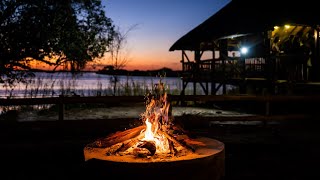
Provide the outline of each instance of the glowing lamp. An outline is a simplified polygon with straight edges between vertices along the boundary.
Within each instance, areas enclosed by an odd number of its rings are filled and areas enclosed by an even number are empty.
[[[242,47],[240,50],[241,54],[245,55],[246,54],[248,53],[248,48],[246,47]]]

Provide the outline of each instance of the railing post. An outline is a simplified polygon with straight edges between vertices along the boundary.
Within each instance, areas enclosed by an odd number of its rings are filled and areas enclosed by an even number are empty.
[[[270,102],[268,99],[266,102],[266,106],[265,109],[266,107],[265,111],[265,115],[268,116],[270,115]]]
[[[264,96],[265,108],[265,115],[268,116],[270,115],[270,106],[271,98],[273,97],[271,97],[267,95],[268,96]]]
[[[266,117],[270,115],[270,97],[265,97],[265,115]],[[263,122],[263,126],[266,127],[267,127],[268,123],[267,120],[268,122],[267,118],[264,118]]]
[[[60,121],[64,120],[65,105],[63,102],[63,95],[60,95],[59,97],[58,112],[58,120]]]

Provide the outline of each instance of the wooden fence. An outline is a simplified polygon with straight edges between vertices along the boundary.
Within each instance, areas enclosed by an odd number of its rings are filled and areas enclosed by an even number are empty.
[[[314,104],[315,106],[319,104],[320,100],[320,96],[263,96],[241,95],[187,95],[183,96],[177,95],[170,95],[169,97],[171,102],[185,102],[189,101],[196,102],[240,102],[244,103],[249,102],[258,102],[264,104],[265,109],[264,110],[266,116],[270,115],[270,104],[275,103],[284,102],[288,103],[293,102],[295,103],[300,102]],[[29,105],[54,104],[59,106],[59,120],[64,120],[65,105],[68,104],[84,103],[88,104],[91,103],[95,104],[104,103],[109,104],[121,102],[145,102],[145,96],[106,96],[84,97],[75,96],[77,97],[71,97],[59,96],[61,97],[41,98],[16,98],[0,99],[0,106],[6,106]]]

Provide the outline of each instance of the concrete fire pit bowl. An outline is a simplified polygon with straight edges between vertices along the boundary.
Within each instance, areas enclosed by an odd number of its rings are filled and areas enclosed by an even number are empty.
[[[181,179],[216,180],[224,178],[225,168],[225,155],[224,144],[217,140],[205,137],[198,137],[192,140],[199,142],[194,147],[194,152],[185,154],[181,156],[136,157],[132,155],[107,155],[105,148],[92,147],[89,145],[84,148],[85,163],[87,170],[91,173],[93,178],[101,179],[115,177],[119,178],[142,179],[161,179],[165,180],[172,179]]]

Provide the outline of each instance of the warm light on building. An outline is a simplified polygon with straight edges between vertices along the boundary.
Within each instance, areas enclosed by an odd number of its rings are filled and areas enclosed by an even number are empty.
[[[284,29],[288,29],[292,26],[288,25],[283,26],[286,28]]]

